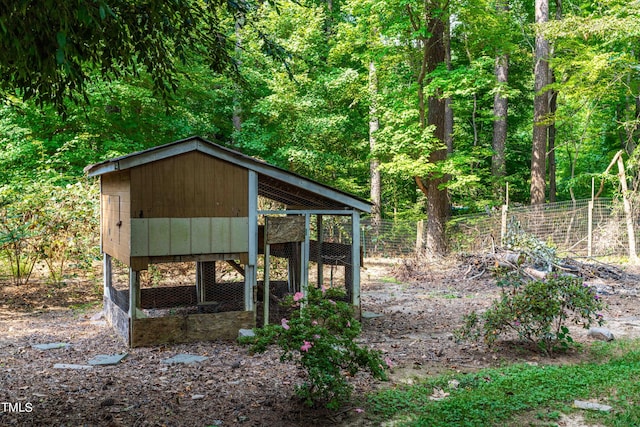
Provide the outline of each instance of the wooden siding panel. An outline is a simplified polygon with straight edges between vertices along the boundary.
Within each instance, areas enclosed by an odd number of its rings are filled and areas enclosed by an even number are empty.
[[[149,226],[147,221],[143,219],[133,218],[131,221],[131,234],[132,238],[131,245],[131,257],[145,256],[149,254]]]
[[[149,253],[143,255],[153,255],[160,256],[171,255],[170,226],[171,228],[170,218],[153,218],[148,220],[147,219],[141,220],[147,223],[149,228],[148,233],[149,243],[148,245],[149,249]]]
[[[188,153],[138,166],[131,169],[132,188],[131,208],[134,218],[179,218],[248,216],[248,170],[199,152]]]
[[[173,255],[191,254],[191,240],[194,238],[198,240],[199,236],[192,236],[191,231],[191,222],[189,218],[171,218],[170,223],[170,254]]]
[[[211,222],[210,218],[193,218],[191,222],[191,230],[193,235],[198,238],[191,238],[191,254],[203,254],[212,253],[211,240],[212,242],[211,227]]]
[[[248,251],[248,217],[233,217],[231,218],[135,218],[131,220],[132,225],[131,254],[136,257],[153,256],[168,256],[202,254],[223,254],[244,253]]]
[[[129,171],[120,171],[102,176],[101,181],[101,188],[102,210],[101,215],[102,247],[102,251],[128,265],[129,264],[130,250],[129,244],[131,235],[130,230],[130,176]]]

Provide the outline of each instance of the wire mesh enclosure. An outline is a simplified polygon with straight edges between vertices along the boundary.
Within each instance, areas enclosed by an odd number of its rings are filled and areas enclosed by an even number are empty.
[[[145,317],[160,317],[198,313],[216,313],[243,310],[244,294],[244,278],[236,261],[183,262],[150,265],[149,269],[140,273],[140,308]],[[126,312],[129,312],[129,284],[128,267],[117,261],[114,264],[109,294],[112,302]]]
[[[327,215],[309,215],[309,242],[307,250],[304,241],[282,242],[269,244],[269,248],[262,251],[261,267],[262,275],[259,282],[258,301],[258,325],[264,324],[264,283],[269,282],[269,309],[269,323],[279,323],[282,318],[288,315],[287,310],[283,308],[282,303],[286,296],[302,291],[302,285],[306,282],[309,286],[342,289],[345,293],[345,300],[350,301],[352,297],[353,286],[352,245],[353,241],[351,216]],[[262,229],[269,218],[285,216],[271,214],[261,217]],[[305,250],[309,252],[306,256],[310,261],[304,266]]]
[[[455,218],[450,224],[450,243],[452,250],[464,252],[485,252],[501,244],[500,240],[504,229],[505,222],[513,218],[517,220],[525,231],[534,235],[539,239],[557,248],[559,253],[576,256],[601,256],[622,255],[628,253],[628,235],[622,203],[616,200],[604,199],[595,199],[592,205],[589,200],[568,201],[536,206],[510,207],[504,215],[499,210],[491,211],[486,215],[478,215]]]
[[[366,257],[398,257],[413,254],[415,251],[416,244],[417,222],[413,220],[405,220],[383,221],[376,225],[369,219],[363,219],[361,223],[361,235],[363,252]]]

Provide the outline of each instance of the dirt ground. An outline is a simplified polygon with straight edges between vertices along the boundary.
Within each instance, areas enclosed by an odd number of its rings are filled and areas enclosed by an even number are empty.
[[[494,280],[481,263],[471,258],[457,258],[427,265],[411,260],[367,259],[362,275],[363,343],[381,350],[394,366],[389,382],[378,382],[363,374],[350,379],[355,388],[353,404],[335,412],[305,408],[294,396],[294,387],[304,380],[291,365],[280,363],[276,348],[260,355],[250,355],[246,348],[231,342],[213,342],[129,349],[98,314],[101,310],[96,293],[97,281],[69,280],[63,287],[34,283],[19,288],[0,281],[0,425],[117,426],[325,426],[329,425],[358,426],[376,425],[361,403],[364,394],[378,388],[410,383],[419,378],[449,371],[467,372],[483,367],[515,362],[548,363],[575,363],[585,357],[584,353],[574,352],[549,359],[509,342],[490,350],[481,345],[456,342],[452,335],[466,313],[486,308],[499,293]],[[608,328],[618,337],[640,336],[640,315],[638,307],[639,272],[606,265],[595,266],[587,281],[598,289],[609,308],[604,313]],[[85,364],[97,354],[129,353],[119,365],[79,369],[56,369],[55,364]],[[182,352],[209,357],[204,362],[182,365],[166,365],[163,360]],[[33,344],[64,342],[70,346],[49,350],[37,350]],[[589,343],[585,330],[575,330],[572,335],[580,342]]]

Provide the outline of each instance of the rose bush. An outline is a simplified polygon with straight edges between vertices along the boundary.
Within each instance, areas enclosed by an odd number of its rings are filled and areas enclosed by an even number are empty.
[[[285,305],[294,309],[289,319],[282,319],[280,323],[256,329],[254,337],[245,337],[240,341],[250,345],[253,352],[263,352],[273,343],[282,349],[281,362],[293,362],[306,372],[306,381],[295,389],[297,394],[308,405],[321,404],[330,409],[336,409],[349,400],[352,390],[347,377],[353,376],[361,370],[368,371],[375,379],[386,380],[386,371],[391,361],[383,361],[380,352],[358,344],[356,340],[361,332],[361,324],[354,316],[353,307],[342,300],[345,292],[335,289],[308,289],[307,299],[300,293],[285,298]]]

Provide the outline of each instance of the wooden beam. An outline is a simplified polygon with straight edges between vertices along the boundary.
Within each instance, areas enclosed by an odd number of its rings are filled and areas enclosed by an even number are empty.
[[[244,277],[246,277],[245,270],[234,260],[226,260],[226,262],[240,274]]]
[[[222,339],[227,340],[237,340],[239,329],[250,329],[255,327],[255,313],[244,311],[201,314],[192,314],[184,316],[177,316],[137,319],[132,322],[134,326],[132,333],[132,347],[147,346],[160,344],[181,343]]]

